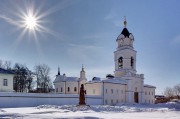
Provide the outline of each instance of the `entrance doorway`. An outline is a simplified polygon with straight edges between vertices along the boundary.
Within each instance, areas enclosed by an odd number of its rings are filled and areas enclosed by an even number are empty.
[[[140,102],[138,100],[138,92],[134,92],[134,102],[136,103]]]

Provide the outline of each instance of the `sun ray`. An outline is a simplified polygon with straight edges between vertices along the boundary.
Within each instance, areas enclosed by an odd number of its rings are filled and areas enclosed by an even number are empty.
[[[0,15],[0,19],[2,19],[6,22],[16,27],[16,30],[20,33],[15,41],[15,47],[19,47],[18,46],[21,42],[29,37],[29,40],[31,40],[34,42],[37,49],[39,53],[42,53],[41,47],[40,40],[43,40],[45,38],[40,38],[50,34],[51,36],[56,37],[55,39],[59,40],[63,40],[63,39],[60,33],[56,33],[56,32],[46,27],[46,25],[49,21],[46,19],[47,17],[48,16],[55,12],[63,10],[68,7],[72,5],[77,2],[66,0],[68,1],[62,1],[58,2],[55,6],[51,7],[48,8],[50,9],[46,9],[42,8],[46,5],[42,4],[45,3],[44,1],[40,1],[43,3],[41,4],[36,4],[37,1],[22,1],[21,3],[17,2],[11,2],[12,8],[11,10],[6,8],[4,8],[4,9]]]

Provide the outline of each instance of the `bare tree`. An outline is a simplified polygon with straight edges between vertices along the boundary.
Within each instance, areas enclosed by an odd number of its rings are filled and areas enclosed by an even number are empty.
[[[173,87],[174,96],[175,94],[179,100],[180,98],[180,84],[176,85]]]
[[[48,65],[44,64],[39,64],[41,65],[36,65],[35,68],[35,72],[37,79],[37,89],[41,92],[45,92],[43,93],[48,92],[49,92],[49,88],[51,87],[52,83],[50,77],[50,69]]]
[[[0,60],[0,68],[6,69],[9,70],[11,69],[11,61],[4,60],[6,61]]]
[[[34,73],[28,69],[27,70],[27,76],[26,83],[26,87],[28,90],[28,92],[33,89],[34,85],[34,80],[33,82],[34,74]]]
[[[5,69],[9,70],[10,68],[11,70],[11,61],[4,61],[4,65]]]
[[[173,97],[174,93],[172,88],[168,87],[167,87],[164,92],[164,95],[167,97]]]
[[[0,68],[4,68],[3,65],[3,61],[1,59],[0,61]]]

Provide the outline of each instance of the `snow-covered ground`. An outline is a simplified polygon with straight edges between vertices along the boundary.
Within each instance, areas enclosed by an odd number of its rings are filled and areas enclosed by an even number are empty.
[[[86,106],[66,105],[59,106],[53,105],[41,105],[37,107],[33,107],[13,108],[0,108],[0,119],[2,118],[9,119],[9,118],[16,119],[65,119],[69,118],[74,119],[81,119],[79,118],[88,119],[100,119],[98,118],[105,119],[180,119],[180,104],[178,103],[167,103],[165,104],[147,105],[143,105],[137,104],[139,105],[119,105],[115,106],[101,105],[97,105]]]

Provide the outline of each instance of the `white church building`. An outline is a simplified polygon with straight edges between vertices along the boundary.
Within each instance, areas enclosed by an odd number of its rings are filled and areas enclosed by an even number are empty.
[[[86,93],[86,95],[93,95],[100,96],[102,97],[102,101],[104,105],[114,105],[118,103],[147,103],[151,104],[155,102],[155,86],[144,84],[144,74],[137,74],[136,67],[136,55],[137,51],[135,50],[133,46],[134,38],[132,34],[133,33],[130,33],[126,27],[126,19],[124,22],[124,28],[121,33],[116,39],[117,45],[116,51],[114,51],[114,58],[115,68],[114,75],[107,75],[105,79],[101,78],[95,77],[90,81],[87,81],[84,68],[82,66],[82,70],[80,73],[80,78],[76,77],[68,77],[64,74],[65,75],[61,75],[59,70],[58,69],[58,74],[55,79],[54,82],[56,93],[69,94],[79,94],[80,85],[83,84],[85,85]]]

